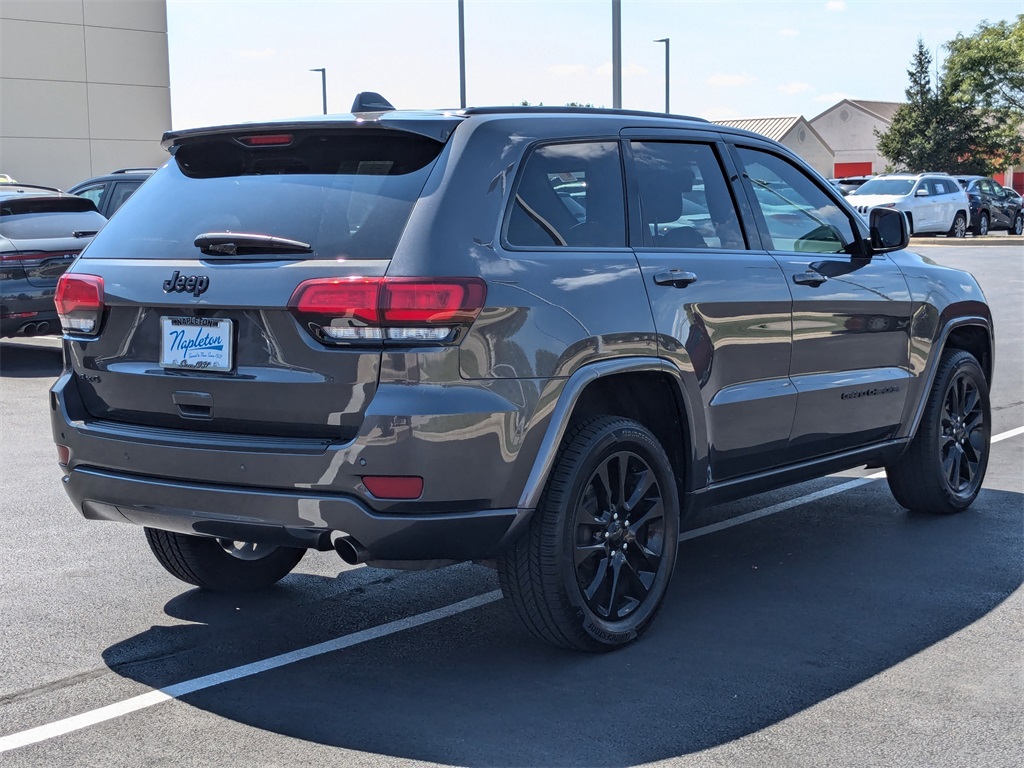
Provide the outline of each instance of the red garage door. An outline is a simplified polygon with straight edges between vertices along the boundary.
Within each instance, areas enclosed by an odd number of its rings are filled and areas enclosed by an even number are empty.
[[[872,162],[857,162],[835,163],[833,175],[836,178],[852,176],[872,175]]]

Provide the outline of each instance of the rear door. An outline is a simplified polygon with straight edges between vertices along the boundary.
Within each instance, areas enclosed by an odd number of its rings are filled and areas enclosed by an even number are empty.
[[[793,340],[790,376],[798,393],[795,419],[788,451],[791,460],[798,461],[859,447],[891,437],[900,422],[908,388],[911,305],[909,290],[900,269],[884,254],[865,259],[855,255],[854,222],[839,203],[805,171],[790,160],[763,147],[738,146],[737,156],[761,232],[761,238],[781,267],[793,301]]]
[[[796,391],[789,379],[791,345],[790,296],[782,270],[769,254],[756,246],[758,236],[752,232],[754,247],[748,247],[738,212],[741,203],[727,181],[725,149],[710,136],[704,141],[671,140],[663,134],[656,138],[637,137],[628,143],[633,180],[639,200],[640,230],[634,249],[642,271],[652,307],[661,356],[671,359],[686,375],[695,377],[707,422],[711,480],[715,481],[757,472],[785,463],[785,452],[796,408]]]
[[[92,418],[151,427],[344,440],[354,435],[376,388],[382,348],[381,331],[370,322],[375,308],[374,279],[384,275],[413,207],[443,145],[437,141],[399,131],[322,129],[281,133],[189,138],[173,149],[174,159],[142,186],[75,267],[74,272],[103,278],[105,312],[98,335],[68,345],[84,403]],[[349,289],[346,306],[290,308],[298,285],[317,278],[334,278]]]

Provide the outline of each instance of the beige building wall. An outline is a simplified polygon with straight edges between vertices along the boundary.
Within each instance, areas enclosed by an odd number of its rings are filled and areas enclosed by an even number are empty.
[[[834,160],[833,151],[802,117],[799,122],[781,138],[780,142],[796,154],[825,178],[831,178]]]
[[[80,181],[122,167],[160,165],[168,158],[158,144],[162,133],[171,127],[166,10],[165,0],[0,0],[0,171],[22,182],[67,188]]]
[[[871,163],[871,173],[882,173],[888,162],[877,150],[877,138],[873,131],[883,132],[889,129],[890,122],[883,117],[867,111],[845,99],[809,121],[811,125],[829,146],[833,148],[836,164],[845,163]]]

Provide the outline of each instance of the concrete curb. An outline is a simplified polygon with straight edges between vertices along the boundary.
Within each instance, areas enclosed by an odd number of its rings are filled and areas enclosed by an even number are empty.
[[[1024,235],[1018,236],[991,233],[987,236],[977,237],[970,235],[964,238],[942,237],[912,237],[908,248],[912,249],[917,245],[939,246],[983,247],[988,246],[1013,246],[1024,247]]]

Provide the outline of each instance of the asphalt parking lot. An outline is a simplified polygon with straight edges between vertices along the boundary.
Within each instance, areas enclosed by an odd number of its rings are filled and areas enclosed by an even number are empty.
[[[530,640],[500,599],[493,571],[469,564],[431,572],[393,572],[345,565],[330,553],[310,553],[278,587],[261,596],[225,597],[188,589],[164,572],[149,553],[140,528],[85,521],[73,510],[61,487],[49,430],[46,390],[61,368],[59,344],[54,338],[0,343],[0,762],[3,766],[250,766],[332,765],[599,766],[1005,766],[1019,764],[1024,722],[1024,478],[1024,246],[1008,240],[995,245],[911,243],[929,259],[975,272],[994,310],[997,346],[992,459],[985,488],[970,511],[948,519],[910,515],[896,505],[876,471],[851,472],[710,509],[686,521],[676,576],[659,620],[641,642],[623,651],[598,657],[559,652]]]

